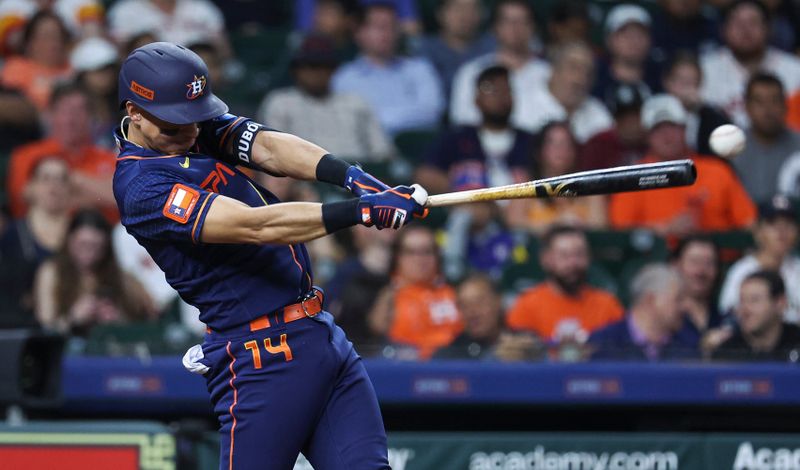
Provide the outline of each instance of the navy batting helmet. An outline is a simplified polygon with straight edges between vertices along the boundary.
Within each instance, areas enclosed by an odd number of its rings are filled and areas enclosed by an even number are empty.
[[[119,102],[122,107],[126,101],[130,101],[161,120],[174,124],[189,124],[209,120],[227,112],[229,107],[213,94],[206,64],[196,53],[182,46],[164,42],[156,42],[141,47],[133,51],[122,64],[119,76]]]

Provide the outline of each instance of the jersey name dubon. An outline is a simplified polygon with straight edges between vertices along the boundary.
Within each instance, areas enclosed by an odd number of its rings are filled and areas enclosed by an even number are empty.
[[[250,162],[250,157],[252,141],[257,131],[262,127],[252,121],[247,123],[247,130],[243,132],[239,139],[238,146],[238,155],[239,159],[245,162]]]
[[[184,224],[188,221],[192,211],[199,199],[199,191],[181,184],[176,184],[175,183],[162,211],[164,216],[179,223]]]

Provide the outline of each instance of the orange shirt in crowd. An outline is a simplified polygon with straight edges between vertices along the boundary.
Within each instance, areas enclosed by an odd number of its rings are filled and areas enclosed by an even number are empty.
[[[68,78],[72,72],[68,66],[58,68],[46,67],[19,55],[8,59],[0,72],[0,80],[7,88],[19,90],[30,99],[39,110],[43,111],[48,105],[52,88],[57,81]]]
[[[554,287],[553,283],[545,281],[523,292],[518,298],[507,315],[507,324],[511,329],[532,331],[545,339],[552,339],[558,336],[560,328],[573,327],[569,323],[577,323],[580,329],[588,333],[623,318],[624,309],[618,300],[611,294],[603,290],[590,286],[584,286],[576,296],[569,296]]]
[[[24,189],[37,163],[41,160],[48,157],[56,157],[65,160],[71,170],[78,171],[90,177],[111,180],[114,172],[116,159],[114,153],[106,149],[92,145],[73,150],[64,149],[60,143],[53,139],[45,139],[18,147],[12,152],[9,164],[7,185],[7,189],[12,216],[23,217],[28,208],[23,196]],[[112,223],[120,219],[116,207],[100,207],[102,211]]]
[[[792,130],[800,132],[800,90],[791,95],[787,100],[787,106],[786,123]]]
[[[429,359],[435,350],[448,344],[462,331],[463,327],[461,316],[456,306],[454,289],[445,283],[435,285],[419,284],[412,284],[401,287],[396,291],[394,303],[394,314],[392,324],[389,331],[389,337],[392,341],[415,346],[418,350],[421,359]]]
[[[723,161],[715,157],[696,155],[693,158],[697,171],[697,180],[693,185],[675,188],[614,194],[610,197],[609,216],[613,228],[624,229],[634,227],[656,227],[671,221],[683,213],[690,214],[694,219],[698,229],[706,231],[722,231],[746,228],[756,220],[757,209],[730,166]],[[652,158],[644,158],[641,163],[657,162]]]

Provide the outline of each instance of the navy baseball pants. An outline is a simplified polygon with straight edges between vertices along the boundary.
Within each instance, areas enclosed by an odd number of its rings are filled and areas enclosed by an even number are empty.
[[[386,436],[375,393],[361,360],[330,313],[323,311],[315,316],[286,323],[275,315],[269,315],[270,327],[256,332],[242,331],[238,333],[208,333],[202,346],[204,357],[201,362],[211,367],[205,376],[215,412],[220,422],[220,470],[291,470],[301,451],[316,470],[368,470],[389,469]]]

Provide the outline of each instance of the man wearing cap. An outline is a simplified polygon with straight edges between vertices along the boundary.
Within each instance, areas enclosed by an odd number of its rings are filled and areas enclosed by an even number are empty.
[[[135,49],[122,64],[119,77],[119,102],[127,115],[115,133],[119,148],[114,180],[114,193],[125,228],[144,246],[183,299],[200,310],[200,319],[207,327],[203,343],[191,348],[183,359],[186,369],[204,375],[219,424],[220,469],[291,468],[301,451],[317,470],[388,470],[386,435],[375,394],[359,356],[323,305],[323,293],[315,287],[310,258],[304,243],[357,224],[384,229],[398,229],[417,217],[424,217],[427,194],[419,185],[390,187],[312,143],[290,134],[274,131],[250,119],[229,114],[227,105],[213,94],[207,67],[196,53],[172,43],[157,42]],[[350,190],[354,197],[331,203],[283,202],[239,170],[237,165],[295,179],[323,181]]]
[[[608,13],[605,24],[607,57],[599,61],[596,68],[596,76],[592,94],[601,100],[608,99],[608,91],[613,90],[620,84],[628,84],[644,88],[651,93],[660,89],[659,68],[651,56],[650,16],[646,10],[640,6],[631,4],[624,4],[613,7]]]
[[[614,117],[614,127],[595,135],[581,148],[579,158],[579,167],[583,170],[591,170],[633,164],[644,156],[647,149],[646,134],[641,122],[641,108],[644,100],[648,95],[646,86],[640,85],[620,84],[613,91],[607,104]]]
[[[385,160],[391,157],[394,149],[368,103],[355,94],[331,92],[331,79],[340,62],[333,40],[326,36],[313,34],[306,37],[299,49],[293,55],[291,65],[294,86],[273,91],[264,100],[259,115],[262,122],[267,122],[274,127],[317,143],[332,152],[345,158],[360,162]]]
[[[798,219],[790,200],[783,196],[776,196],[759,206],[758,220],[752,231],[756,246],[755,251],[740,259],[730,267],[720,292],[719,308],[724,313],[730,313],[739,303],[740,286],[747,276],[759,270],[771,270],[780,272],[787,287],[787,303],[784,312],[784,320],[792,322],[800,321],[800,281],[800,257],[792,253],[798,241]]]
[[[627,229],[639,227],[650,228],[663,235],[684,235],[697,231],[720,231],[747,228],[754,222],[756,215],[755,207],[730,166],[720,159],[691,153],[686,144],[685,136],[686,112],[678,99],[670,95],[660,94],[647,99],[642,109],[642,125],[647,130],[648,153],[641,163],[649,163],[689,158],[694,161],[698,176],[694,185],[684,187],[654,190],[644,195],[636,192],[615,194],[610,199],[609,214],[612,225],[617,229]]]

